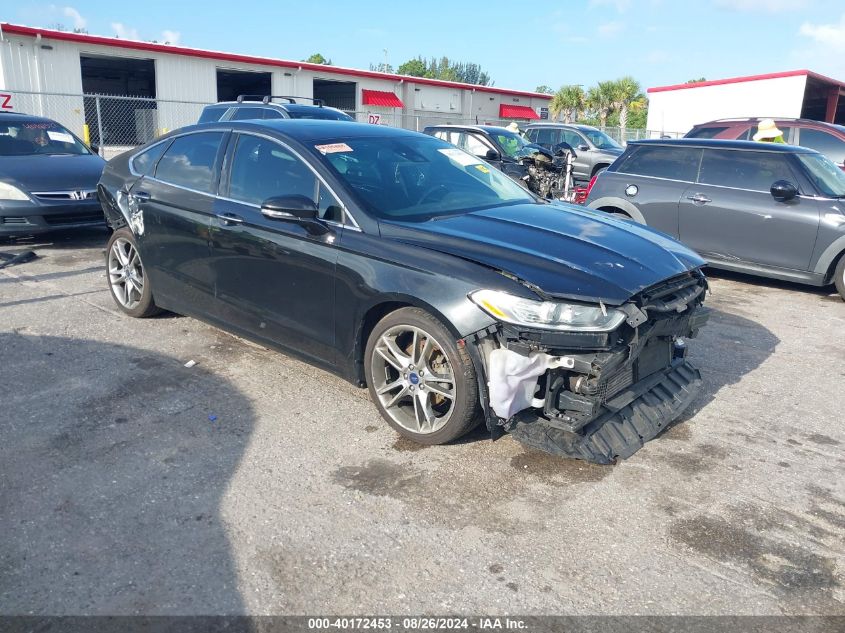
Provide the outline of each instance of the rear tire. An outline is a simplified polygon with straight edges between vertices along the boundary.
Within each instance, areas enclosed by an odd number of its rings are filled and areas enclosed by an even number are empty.
[[[475,369],[466,350],[457,346],[454,335],[437,319],[423,310],[416,308],[403,308],[389,314],[376,324],[367,342],[365,353],[365,371],[371,398],[388,424],[400,434],[416,442],[427,445],[443,444],[463,436],[480,423],[477,379]]]
[[[834,283],[837,290],[843,300],[845,301],[845,252],[840,257],[834,273]]]
[[[108,242],[106,253],[107,270],[106,275],[112,297],[120,310],[131,317],[144,318],[156,315],[162,311],[154,302],[151,285],[138,252],[137,243],[133,234],[128,228],[124,227],[113,232]]]

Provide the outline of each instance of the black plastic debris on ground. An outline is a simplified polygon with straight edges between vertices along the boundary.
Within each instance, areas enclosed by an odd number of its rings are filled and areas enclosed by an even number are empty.
[[[8,253],[0,252],[0,269],[20,264],[26,263],[35,259],[38,257],[33,251],[24,251],[20,253]]]

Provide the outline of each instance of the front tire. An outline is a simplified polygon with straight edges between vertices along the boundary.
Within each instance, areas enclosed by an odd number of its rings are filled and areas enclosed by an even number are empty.
[[[127,315],[137,318],[149,317],[161,312],[154,302],[151,286],[139,254],[135,237],[129,229],[124,227],[113,232],[108,242],[106,256],[107,269],[106,274],[112,298],[120,309]]]
[[[389,425],[402,435],[418,443],[431,445],[447,443],[464,435],[478,424],[478,387],[475,369],[465,349],[458,348],[453,336],[441,322],[423,310],[416,308],[402,308],[386,316],[377,323],[369,337],[365,352],[365,370],[371,398]]]
[[[837,290],[843,300],[845,300],[845,252],[840,257],[839,261],[835,269],[834,276],[834,283]]]

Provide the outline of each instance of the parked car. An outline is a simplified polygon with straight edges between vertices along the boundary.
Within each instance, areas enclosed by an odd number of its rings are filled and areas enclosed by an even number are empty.
[[[592,126],[577,124],[547,123],[532,123],[526,127],[525,135],[529,141],[545,148],[550,149],[563,142],[571,146],[576,152],[573,175],[576,180],[587,181],[608,167],[623,153],[624,148],[602,131]]]
[[[106,162],[67,129],[51,119],[19,113],[1,113],[0,118],[0,236],[17,235],[29,235],[59,229],[96,226],[105,226],[103,213],[96,196],[97,184]]]
[[[423,133],[445,141],[476,157],[484,160],[515,180],[523,179],[527,171],[521,160],[529,155],[531,151],[526,141],[522,136],[503,127],[482,125],[461,125],[443,124],[424,128]]]
[[[98,191],[113,234],[107,248],[109,288],[118,307],[129,316],[146,317],[162,308],[201,319],[240,335],[295,354],[369,389],[373,401],[387,422],[402,435],[428,445],[456,440],[485,418],[492,434],[507,430],[522,442],[561,454],[604,463],[630,455],[679,416],[700,389],[700,375],[685,358],[684,338],[693,336],[705,321],[703,260],[681,244],[653,230],[578,207],[543,202],[476,157],[438,139],[401,129],[335,122],[278,120],[222,123],[185,128],[109,162]]]
[[[775,123],[778,129],[782,131],[786,143],[814,149],[825,155],[841,168],[845,169],[845,126],[804,119],[775,118]],[[685,135],[685,138],[710,138],[736,140],[752,140],[762,118],[739,118],[737,119],[722,119],[697,125]]]
[[[240,95],[235,102],[221,102],[203,107],[198,123],[255,119],[316,119],[354,121],[352,117],[341,110],[325,106],[321,100],[302,97],[247,95]],[[312,104],[297,103],[296,99],[312,101]]]
[[[551,199],[561,199],[565,194],[566,152],[559,147],[548,149],[527,142],[524,137],[506,128],[495,126],[468,126],[447,124],[426,127],[423,132],[452,144],[495,167],[507,175],[513,180],[542,198]],[[576,201],[582,202],[576,195]]]
[[[715,267],[818,286],[834,283],[845,299],[845,173],[817,151],[782,144],[695,139],[632,141],[623,156],[596,180],[588,195],[587,206],[650,225],[686,243]]]

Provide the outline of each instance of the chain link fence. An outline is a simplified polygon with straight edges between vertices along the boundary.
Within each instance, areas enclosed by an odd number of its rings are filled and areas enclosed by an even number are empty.
[[[128,149],[144,144],[169,131],[196,123],[203,109],[210,102],[194,101],[180,101],[139,97],[87,94],[42,93],[19,91],[0,90],[0,103],[4,110],[43,116],[55,120],[76,134],[87,143],[98,147],[101,155],[108,159]],[[508,126],[512,119],[472,117],[443,113],[404,113],[385,108],[363,111],[347,111],[356,121],[421,131],[428,126],[450,124]],[[624,139],[620,128],[607,127],[602,129],[619,143],[644,138],[679,137],[684,134],[631,129],[625,130]],[[517,121],[522,128],[528,121]]]

